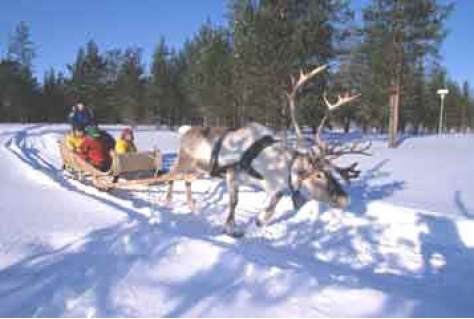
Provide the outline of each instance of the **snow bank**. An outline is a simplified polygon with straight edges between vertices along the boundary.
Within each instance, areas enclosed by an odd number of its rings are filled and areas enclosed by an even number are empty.
[[[0,316],[313,316],[472,316],[474,309],[471,301],[474,285],[470,280],[474,258],[474,220],[471,220],[474,195],[470,180],[472,175],[472,136],[456,137],[430,137],[406,139],[397,151],[386,149],[384,140],[374,140],[374,157],[359,159],[364,172],[360,180],[347,188],[354,198],[346,211],[334,210],[311,201],[298,212],[293,211],[288,197],[283,200],[272,223],[262,230],[253,226],[254,214],[265,206],[265,194],[246,188],[242,189],[237,221],[247,229],[246,238],[236,240],[221,234],[227,201],[223,184],[217,180],[202,180],[192,184],[198,207],[195,212],[189,212],[185,204],[183,185],[177,184],[178,193],[171,209],[160,202],[166,188],[160,187],[134,192],[100,193],[92,187],[68,179],[57,172],[60,164],[56,141],[67,130],[66,126],[9,126],[1,136],[0,162],[5,178],[0,190],[8,196],[0,229]],[[136,135],[139,149],[160,148],[172,157],[178,146],[178,135],[173,132],[139,128]],[[120,127],[107,127],[115,136],[120,135]]]

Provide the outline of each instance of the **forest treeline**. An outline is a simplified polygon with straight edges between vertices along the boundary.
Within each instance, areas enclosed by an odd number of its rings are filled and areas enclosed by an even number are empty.
[[[348,129],[354,125],[364,129],[430,131],[437,130],[440,100],[436,93],[439,88],[448,88],[450,92],[446,100],[446,128],[463,129],[474,126],[474,99],[469,82],[459,83],[448,76],[438,50],[447,34],[446,20],[455,5],[435,0],[370,0],[360,13],[352,11],[349,0],[229,0],[226,26],[215,25],[208,21],[178,49],[170,46],[164,37],[159,38],[149,64],[145,63],[141,48],[133,47],[104,50],[92,39],[84,44],[78,44],[77,57],[61,70],[51,69],[42,75],[34,74],[36,47],[42,44],[34,42],[34,31],[22,21],[11,31],[6,54],[0,59],[0,122],[64,122],[72,105],[81,102],[90,107],[101,123],[164,123],[177,124],[187,122],[236,126],[253,119],[280,128],[289,124],[285,93],[290,85],[290,74],[298,75],[299,69],[308,70],[322,64],[330,65],[329,71],[308,85],[298,99],[298,117],[301,124],[316,126],[325,111],[321,93],[326,91],[330,98],[343,91],[360,92],[363,96],[351,105],[344,107],[332,116],[330,123]]]

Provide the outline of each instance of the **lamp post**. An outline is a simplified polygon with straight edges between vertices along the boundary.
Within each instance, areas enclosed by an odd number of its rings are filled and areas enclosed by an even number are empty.
[[[444,105],[445,96],[450,93],[448,89],[439,89],[437,92],[438,95],[440,95],[441,99],[440,111],[439,120],[438,134],[440,134],[442,133],[443,125]]]

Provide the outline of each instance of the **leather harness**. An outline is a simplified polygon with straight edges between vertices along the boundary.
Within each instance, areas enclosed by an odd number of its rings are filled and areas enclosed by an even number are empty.
[[[300,190],[301,184],[304,179],[305,178],[300,178],[302,177],[297,174],[297,181],[296,188],[293,184],[292,176],[293,166],[296,160],[299,156],[301,156],[298,152],[294,152],[290,161],[289,164],[288,184],[291,195],[292,202],[295,209],[301,206],[302,206],[304,199],[301,194]]]
[[[227,170],[232,168],[241,171],[245,172],[254,178],[262,180],[263,176],[257,171],[253,168],[252,163],[255,158],[266,148],[277,142],[277,140],[270,135],[266,135],[255,141],[249,148],[245,150],[241,157],[239,161],[229,164],[220,166],[218,162],[218,157],[222,147],[223,142],[228,133],[233,130],[228,130],[222,134],[216,142],[213,147],[211,155],[211,160],[210,164],[211,166],[210,175],[216,177],[221,177]]]
[[[242,155],[239,161],[226,165],[220,166],[218,162],[218,157],[224,140],[228,133],[234,130],[230,129],[222,134],[213,146],[210,165],[211,165],[210,175],[214,177],[221,177],[229,169],[236,169],[244,172],[257,179],[262,180],[263,176],[251,166],[253,161],[266,147],[268,147],[279,141],[270,135],[266,135],[254,142]],[[288,184],[293,204],[295,208],[300,207],[302,204],[303,199],[300,192],[301,180],[297,180],[296,188],[293,184],[292,177],[292,170],[294,163],[299,155],[299,154],[295,152],[290,160],[289,165]]]

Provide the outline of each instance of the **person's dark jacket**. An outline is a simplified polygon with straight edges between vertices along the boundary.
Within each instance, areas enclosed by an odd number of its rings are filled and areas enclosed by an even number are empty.
[[[100,139],[107,151],[112,151],[116,148],[115,147],[116,142],[114,137],[104,130],[100,130]]]
[[[69,116],[71,124],[74,127],[83,127],[92,126],[96,125],[96,122],[94,116],[91,111],[87,108],[82,111],[78,110],[74,110]]]

